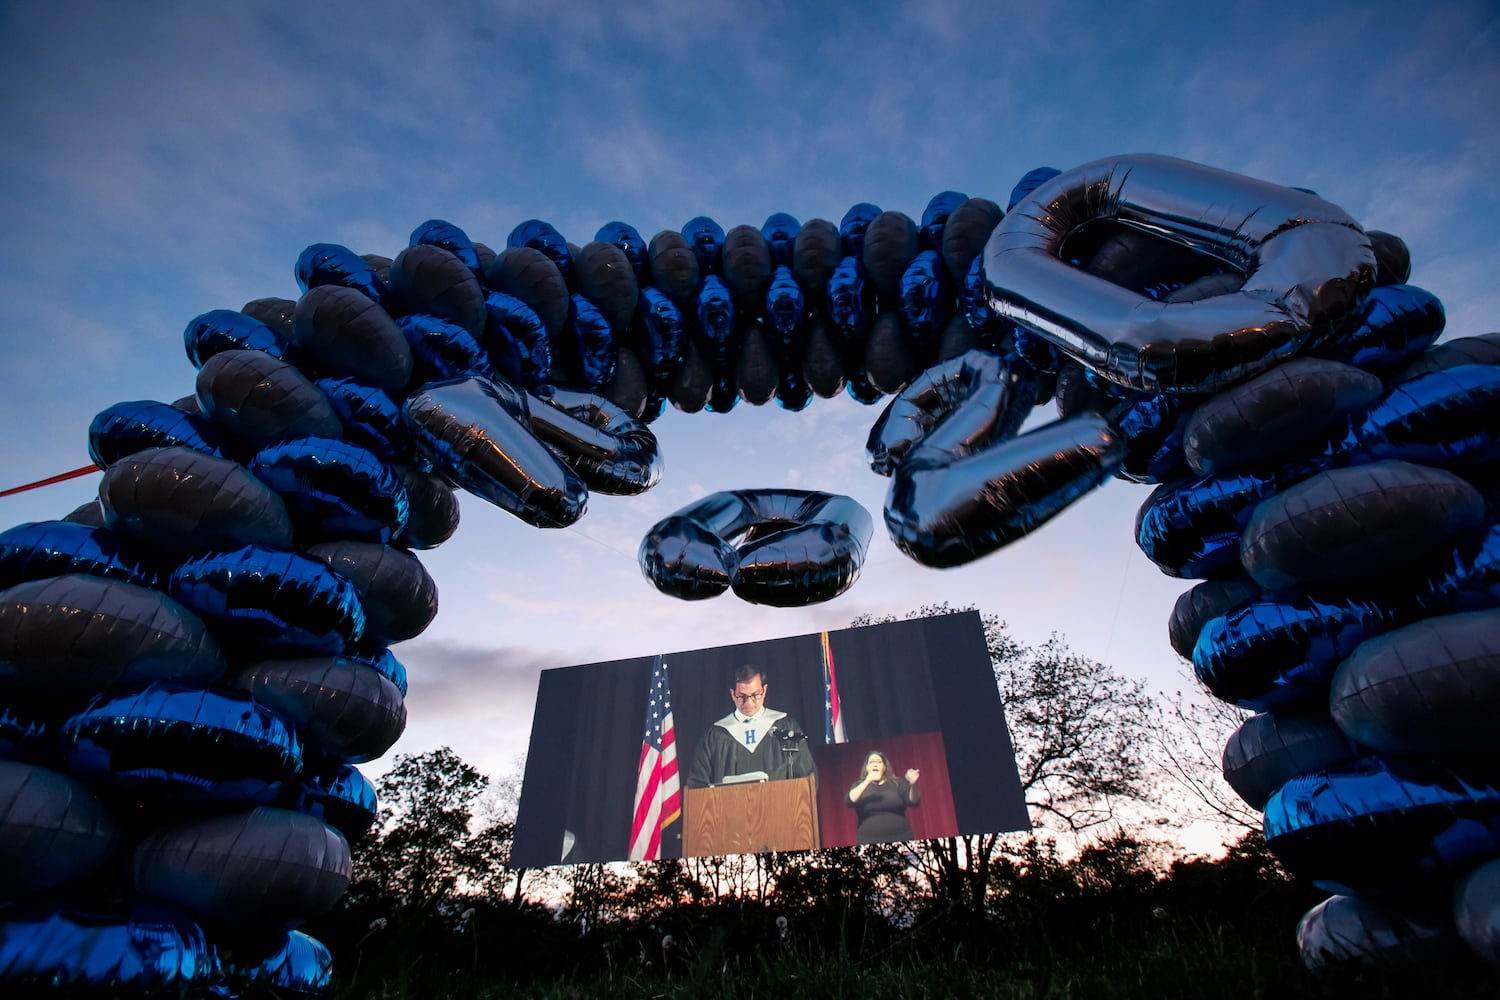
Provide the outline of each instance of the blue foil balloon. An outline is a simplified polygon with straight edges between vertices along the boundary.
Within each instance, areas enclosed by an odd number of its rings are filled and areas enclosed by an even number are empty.
[[[299,438],[262,449],[249,464],[249,471],[283,498],[301,541],[345,538],[388,543],[406,524],[410,506],[404,486],[391,468],[366,449],[348,441],[325,438]]]
[[[1500,460],[1500,365],[1463,365],[1422,375],[1395,386],[1361,418],[1354,420],[1343,448],[1357,456],[1367,455],[1375,459],[1396,459],[1457,469],[1482,468]]]
[[[539,251],[552,260],[567,283],[571,286],[573,279],[573,259],[566,240],[550,223],[533,219],[516,226],[508,236],[507,247],[528,247]]]
[[[285,783],[294,779],[302,768],[302,747],[295,732],[275,714],[245,693],[229,690],[207,690],[170,685],[154,685],[144,690],[97,702],[65,721],[60,729],[60,740],[69,772],[88,783],[106,786],[125,797],[157,806],[238,806],[268,803],[276,799]]]
[[[537,312],[517,297],[500,292],[490,292],[485,299],[486,314],[485,345],[497,373],[513,384],[526,388],[534,388],[546,381],[552,366],[553,352],[547,329]],[[464,377],[455,373],[453,378]]]
[[[564,360],[576,385],[591,389],[598,389],[607,383],[614,373],[618,357],[618,348],[610,324],[598,307],[586,297],[576,293],[571,296],[572,306],[567,327],[572,339],[565,344]]]
[[[1010,194],[1006,209],[1007,213],[1044,183],[1059,175],[1061,171],[1048,167],[1040,167],[1027,172],[1015,186]]]
[[[151,448],[180,446],[214,455],[222,455],[222,437],[210,422],[198,414],[190,413],[170,404],[154,401],[133,401],[113,404],[94,417],[88,429],[88,448],[91,459],[103,469],[121,458]]]
[[[362,636],[366,620],[354,586],[318,560],[298,553],[248,546],[235,550],[201,556],[184,562],[172,575],[169,586],[173,596],[208,622],[222,640],[243,654],[290,652],[310,655],[339,653]]]
[[[713,359],[716,364],[721,364],[727,359],[721,354],[729,346],[735,331],[735,310],[729,289],[717,276],[709,275],[703,279],[697,297],[697,316],[700,329],[708,343],[718,352]]]
[[[216,954],[200,927],[183,913],[156,903],[136,898],[120,910],[103,910],[48,900],[26,900],[8,909],[0,926],[0,983],[12,989],[107,995],[122,993],[189,995],[210,985],[217,972]]]
[[[653,286],[644,286],[639,294],[636,316],[636,334],[633,344],[647,370],[654,376],[668,376],[682,363],[685,347],[684,339],[685,333],[682,313],[675,303],[663,292]]]
[[[979,331],[991,329],[999,322],[999,317],[989,305],[985,290],[985,278],[983,266],[983,254],[975,257],[967,273],[963,276],[961,288],[959,292],[959,307],[969,328]]]
[[[937,250],[922,250],[902,274],[899,285],[899,309],[922,357],[929,358],[935,354],[938,339],[947,320],[952,296],[945,269]]]
[[[296,265],[296,279],[302,292],[324,285],[333,285],[355,289],[376,302],[383,302],[388,292],[387,287],[369,263],[348,248],[335,244],[320,243],[307,246],[299,256]]]
[[[1141,551],[1169,576],[1192,579],[1205,579],[1242,572],[1239,560],[1239,538],[1258,504],[1297,480],[1272,474],[1246,471],[1201,477],[1158,486],[1139,510],[1136,522],[1136,540]]]
[[[1142,483],[1163,483],[1190,473],[1184,446],[1187,421],[1195,406],[1184,397],[1161,394],[1146,394],[1123,400],[1108,412],[1107,417],[1127,441],[1127,455],[1118,474],[1123,478]]]
[[[374,786],[352,765],[342,764],[328,769],[321,769],[303,774],[290,807],[320,820],[337,830],[352,843],[365,834],[376,821],[378,808],[377,795]]]
[[[1373,372],[1389,374],[1407,365],[1435,342],[1443,331],[1446,319],[1442,303],[1434,294],[1415,286],[1400,284],[1374,288],[1355,311],[1340,324],[1329,340],[1311,352],[1316,356],[1343,361]]]
[[[223,969],[227,988],[214,990],[219,996],[241,997],[240,984],[249,984],[273,996],[324,996],[331,990],[333,957],[328,948],[316,939],[300,931],[288,931],[285,942],[273,953],[252,966],[244,967],[231,964]]]
[[[455,324],[425,314],[413,314],[398,319],[398,325],[404,334],[412,353],[415,382],[421,383],[471,375],[487,378],[496,377],[490,353],[470,332]]]
[[[922,215],[919,230],[922,248],[935,251],[941,251],[943,233],[949,216],[968,199],[967,195],[951,190],[941,192],[930,199]]]
[[[699,264],[700,278],[721,273],[721,256],[725,235],[724,230],[713,220],[705,216],[700,216],[692,219],[682,227],[681,234],[688,242]]]
[[[157,587],[161,581],[161,569],[149,556],[105,528],[60,521],[22,523],[0,534],[0,591],[22,582],[73,573],[124,581],[146,587]]]
[[[345,653],[347,659],[355,660],[371,667],[392,683],[404,698],[408,693],[408,674],[404,665],[398,660],[389,647],[373,644],[368,638]]]
[[[778,212],[769,216],[760,231],[770,250],[773,266],[790,266],[793,261],[794,244],[801,227],[800,222],[788,213]]]
[[[623,222],[615,221],[606,224],[599,229],[594,238],[599,241],[614,245],[624,253],[636,277],[638,285],[645,285],[649,260],[648,245],[635,228]]]
[[[464,231],[451,223],[441,220],[428,220],[417,227],[410,236],[409,246],[426,245],[436,246],[453,254],[478,278],[481,274],[481,264],[478,253],[472,241]]]
[[[785,357],[795,343],[796,334],[804,316],[805,296],[790,266],[780,265],[775,269],[766,296],[766,321]]]
[[[1374,896],[1406,894],[1440,884],[1500,852],[1500,777],[1491,761],[1476,761],[1449,766],[1430,760],[1373,758],[1297,777],[1272,794],[1265,808],[1264,829],[1267,845],[1293,873],[1309,879],[1326,891]]]
[[[1217,698],[1260,712],[1282,705],[1326,701],[1334,670],[1361,642],[1395,628],[1400,622],[1394,609],[1378,600],[1343,597],[1324,599],[1306,595],[1290,595],[1285,600],[1263,599],[1252,601],[1204,623],[1192,655],[1196,675]]]
[[[857,203],[846,212],[840,223],[839,232],[842,251],[845,257],[862,258],[864,234],[870,223],[883,213],[880,208],[870,203]]]
[[[264,352],[278,359],[291,360],[288,356],[292,351],[290,343],[266,325],[242,313],[221,309],[211,311],[196,317],[188,323],[184,331],[184,342],[187,356],[195,368],[200,368],[209,357],[228,350],[255,350]]]
[[[409,436],[401,422],[399,407],[384,390],[348,378],[340,379],[318,379],[315,384],[326,396],[344,428],[348,441],[368,450],[383,462],[410,462],[413,458],[413,451]]]
[[[837,330],[846,361],[853,357],[862,358],[864,341],[868,334],[871,321],[869,296],[861,266],[856,256],[846,256],[835,269],[828,282],[827,293],[829,319]]]
[[[1422,566],[1416,595],[1406,610],[1414,617],[1420,617],[1483,610],[1500,605],[1500,524],[1490,524],[1461,539],[1451,550]]]

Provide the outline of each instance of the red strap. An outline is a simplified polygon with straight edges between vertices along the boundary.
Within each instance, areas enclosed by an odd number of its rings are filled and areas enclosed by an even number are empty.
[[[34,482],[5,490],[0,492],[0,497],[4,497],[76,478],[93,473],[101,471],[97,465],[89,465]]]

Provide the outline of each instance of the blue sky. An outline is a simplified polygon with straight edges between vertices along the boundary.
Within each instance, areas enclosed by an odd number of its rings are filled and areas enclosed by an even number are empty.
[[[1451,337],[1496,329],[1500,146],[1500,16],[1491,3],[1174,4],[954,3],[728,3],[203,4],[11,3],[0,8],[0,244],[0,490],[85,464],[88,420],[117,400],[178,398],[194,387],[181,330],[194,315],[265,296],[297,297],[292,267],[302,247],[321,240],[393,257],[419,222],[444,217],[494,247],[523,219],[545,218],[580,246],[606,221],[626,220],[647,236],[705,213],[727,228],[778,212],[837,220],[855,201],[919,216],[930,195],[947,188],[1002,201],[1024,171],[1132,152],[1165,153],[1320,192],[1366,225],[1401,235],[1412,249],[1414,281],[1445,300]],[[839,398],[798,413],[741,405],[728,415],[668,413],[653,425],[666,456],[664,481],[641,498],[593,497],[584,520],[566,531],[537,531],[470,497],[456,538],[423,558],[441,588],[442,612],[425,636],[396,650],[411,671],[410,726],[396,753],[447,745],[496,776],[525,748],[539,668],[843,627],[859,612],[899,613],[929,602],[971,603],[1002,616],[1023,640],[1062,631],[1076,648],[1168,689],[1183,684],[1182,666],[1166,642],[1165,617],[1186,583],[1165,578],[1134,549],[1131,526],[1147,488],[1114,481],[1028,539],[960,570],[924,570],[895,551],[879,523],[886,482],[867,470],[862,445],[879,411]],[[791,486],[851,494],[876,517],[876,539],[861,579],[844,597],[814,608],[779,611],[728,597],[689,605],[655,593],[637,571],[635,547],[654,521],[712,490]],[[0,501],[0,526],[60,516],[93,494],[96,476]]]

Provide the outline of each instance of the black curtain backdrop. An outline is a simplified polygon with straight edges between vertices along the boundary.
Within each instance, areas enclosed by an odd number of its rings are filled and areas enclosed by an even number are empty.
[[[874,741],[941,731],[957,831],[974,833],[1029,828],[1024,803],[978,612],[830,632],[846,733],[849,741]],[[652,656],[542,672],[513,849],[513,863],[521,867],[626,859]],[[680,773],[684,779],[699,740],[712,724],[732,709],[730,672],[744,662],[762,666],[768,687],[767,706],[793,715],[807,730],[821,788],[849,788],[844,748],[825,746],[825,693],[820,636],[814,634],[664,655],[669,675]],[[664,840],[663,856],[680,855],[680,822]],[[923,766],[925,785],[930,765],[898,763],[898,767]],[[572,848],[564,858],[564,837],[571,834]]]

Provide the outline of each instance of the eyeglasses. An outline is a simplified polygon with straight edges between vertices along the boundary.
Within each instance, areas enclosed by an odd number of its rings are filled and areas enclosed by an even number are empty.
[[[765,688],[759,691],[748,693],[732,692],[732,696],[735,701],[740,704],[753,703],[762,700],[765,694]]]

